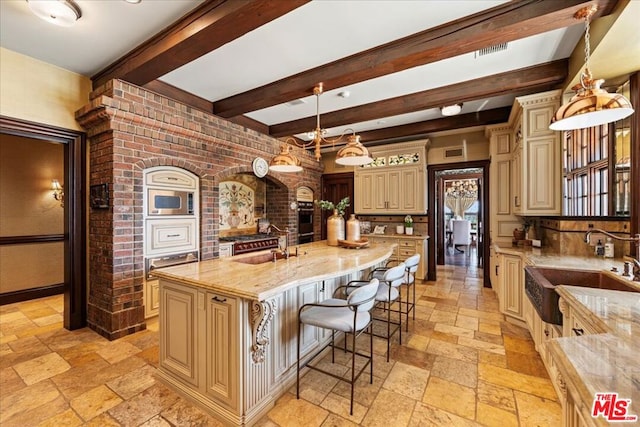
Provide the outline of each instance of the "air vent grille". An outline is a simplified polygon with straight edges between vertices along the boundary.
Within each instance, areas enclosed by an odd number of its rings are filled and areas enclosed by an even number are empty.
[[[478,57],[487,55],[499,52],[506,50],[508,46],[508,42],[504,42],[506,43],[503,43],[491,46],[478,50],[474,53],[476,58]]]
[[[445,158],[458,157],[462,157],[463,155],[463,148],[456,148],[452,149],[446,149],[445,152]]]

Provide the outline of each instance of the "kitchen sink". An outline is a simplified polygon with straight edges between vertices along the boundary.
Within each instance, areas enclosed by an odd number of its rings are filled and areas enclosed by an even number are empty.
[[[562,314],[559,309],[558,304],[559,297],[554,288],[558,285],[566,285],[632,292],[639,292],[622,279],[600,271],[570,270],[554,268],[527,266],[525,270],[525,291],[542,320],[548,323],[562,325]]]
[[[232,260],[241,263],[257,265],[255,264],[261,264],[269,262],[273,262],[274,258],[274,253],[275,253],[276,259],[278,260],[286,258],[282,252],[268,252],[270,253],[262,253],[251,256],[244,257]],[[296,254],[290,254],[289,257],[294,257]]]

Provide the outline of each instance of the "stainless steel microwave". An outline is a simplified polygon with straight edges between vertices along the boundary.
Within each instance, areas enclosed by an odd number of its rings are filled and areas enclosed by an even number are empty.
[[[181,215],[194,215],[194,193],[189,191],[154,189],[148,189],[148,198],[147,215],[152,216]]]

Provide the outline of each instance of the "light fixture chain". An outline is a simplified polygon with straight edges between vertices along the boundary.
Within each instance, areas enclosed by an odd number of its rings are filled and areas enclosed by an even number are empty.
[[[585,66],[587,70],[587,71],[590,75],[590,21],[589,16],[588,14],[585,18]]]

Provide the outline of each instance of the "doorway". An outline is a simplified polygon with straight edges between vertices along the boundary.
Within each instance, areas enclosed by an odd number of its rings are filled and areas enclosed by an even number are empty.
[[[345,212],[345,220],[349,218],[350,214],[354,212],[354,175],[352,172],[344,173],[322,175],[321,182],[321,188],[322,200],[330,201],[336,204],[345,197],[349,197],[350,203]],[[326,240],[326,226],[327,218],[334,213],[322,209],[321,220],[321,240]]]
[[[454,264],[476,266],[483,271],[484,287],[490,287],[488,264],[484,258],[489,252],[488,230],[489,200],[489,160],[466,162],[428,166],[428,181],[429,185],[428,200],[429,221],[428,262],[428,280],[436,280],[436,265]],[[455,244],[452,219],[459,219],[469,223],[469,244]],[[465,196],[465,200],[452,200],[454,191],[456,196]],[[451,196],[447,199],[447,190]]]
[[[61,184],[64,190],[64,212],[63,216],[64,226],[63,240],[64,244],[64,281],[63,285],[64,303],[64,318],[63,323],[65,328],[71,330],[86,327],[87,311],[86,265],[86,160],[85,135],[81,132],[0,116],[0,134],[10,135],[56,143],[63,144],[64,171]]]

